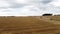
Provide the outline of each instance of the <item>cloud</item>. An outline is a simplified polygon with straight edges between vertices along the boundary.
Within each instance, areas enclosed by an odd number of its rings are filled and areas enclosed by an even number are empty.
[[[53,4],[55,6],[60,6],[60,0],[55,0],[49,4]]]
[[[7,1],[1,0],[0,1],[0,7],[9,7],[10,5]]]
[[[42,15],[44,13],[51,13],[55,14],[60,13],[59,11],[60,11],[58,6],[57,5],[57,1],[55,4],[55,0],[0,0],[0,15],[8,16],[6,15],[10,16],[8,15],[13,16],[20,16],[18,15],[23,16],[35,16]],[[59,0],[59,2],[60,2],[60,1]],[[59,4],[59,6],[60,6],[60,5]]]
[[[29,0],[15,0],[15,2],[20,3],[25,3]]]
[[[43,4],[47,4],[53,1],[54,0],[41,0],[41,1]]]

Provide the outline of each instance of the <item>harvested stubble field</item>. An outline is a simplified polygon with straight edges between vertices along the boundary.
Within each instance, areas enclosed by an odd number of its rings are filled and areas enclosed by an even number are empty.
[[[30,16],[28,17],[0,17],[0,34],[60,34],[60,24],[55,24],[53,23],[58,23],[55,21],[58,21],[60,23],[60,16],[44,16],[46,17],[42,16]],[[52,21],[54,22],[51,22]]]

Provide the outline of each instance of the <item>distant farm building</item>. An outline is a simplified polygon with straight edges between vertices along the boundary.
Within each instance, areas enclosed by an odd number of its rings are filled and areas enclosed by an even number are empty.
[[[52,16],[52,14],[44,14],[41,16]]]

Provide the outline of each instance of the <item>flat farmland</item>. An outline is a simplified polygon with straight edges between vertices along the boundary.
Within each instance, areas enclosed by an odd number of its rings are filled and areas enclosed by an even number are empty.
[[[34,16],[22,17],[15,17],[9,16],[11,17],[7,16],[9,17],[0,17],[0,34],[60,34],[60,24],[54,24],[55,23],[59,22],[60,23],[60,16],[44,16],[46,17],[42,16]],[[53,21],[53,22],[52,23],[52,21]]]

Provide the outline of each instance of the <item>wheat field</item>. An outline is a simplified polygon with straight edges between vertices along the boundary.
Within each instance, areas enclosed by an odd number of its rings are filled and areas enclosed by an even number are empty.
[[[15,17],[10,16],[6,17],[0,17],[0,34],[60,34],[60,23],[59,25],[60,21],[60,16],[44,16],[46,17],[42,16],[33,16],[21,17]],[[58,21],[58,25],[57,23]],[[55,23],[57,24],[54,24]]]

